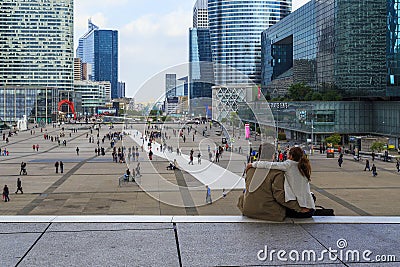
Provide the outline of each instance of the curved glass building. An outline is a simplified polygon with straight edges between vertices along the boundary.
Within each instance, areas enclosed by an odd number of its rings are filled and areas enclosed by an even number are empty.
[[[248,76],[251,81],[257,84],[261,84],[261,33],[268,28],[286,16],[291,12],[292,0],[208,0],[209,25],[213,58],[213,62],[217,63],[215,70],[215,80],[217,85],[242,84],[249,82],[243,79],[236,73],[228,68],[230,67]],[[229,66],[225,69],[221,64]]]

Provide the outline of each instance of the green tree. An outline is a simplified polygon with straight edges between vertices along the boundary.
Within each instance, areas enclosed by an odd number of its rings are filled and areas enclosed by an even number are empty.
[[[303,83],[295,83],[290,86],[288,91],[289,95],[290,98],[294,101],[304,101],[306,96],[310,93],[312,93],[312,88]]]
[[[341,137],[340,135],[336,133],[337,134],[334,134],[329,137],[328,137],[325,139],[326,143],[330,143],[335,146],[336,145],[338,145],[341,141]]]
[[[151,110],[149,116],[157,116],[159,114],[159,110],[153,110],[155,109]]]
[[[322,100],[325,101],[338,101],[342,100],[342,97],[340,93],[336,90],[327,90],[322,96]]]
[[[323,97],[321,93],[319,92],[314,92],[312,95],[311,100],[314,101],[319,101],[323,100]]]
[[[377,142],[372,143],[372,144],[370,148],[372,152],[376,152],[374,151],[380,152],[384,150],[385,148],[385,143],[377,141]]]

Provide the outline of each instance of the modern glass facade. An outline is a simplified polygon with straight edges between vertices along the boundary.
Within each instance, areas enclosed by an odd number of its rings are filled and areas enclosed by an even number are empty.
[[[77,56],[82,59],[82,63],[89,63],[92,68],[92,79],[95,81],[110,81],[111,85],[111,95],[112,99],[118,98],[118,31],[110,30],[99,30],[89,19],[88,32],[80,38],[77,52]]]
[[[177,78],[176,74],[166,74],[165,79],[166,84],[165,88],[166,92],[166,98],[172,98],[177,96],[176,88],[177,86]]]
[[[209,29],[192,28],[194,29],[190,29],[189,52],[189,60],[190,64],[189,66],[190,104],[191,113],[198,114],[203,114],[206,109],[212,105],[212,87],[214,84],[214,70],[212,62],[212,57],[210,37],[210,33]],[[207,114],[207,118],[211,116],[211,114]]]
[[[33,86],[38,88],[45,87],[55,87],[61,89],[72,90],[73,84],[73,0],[32,0],[28,1],[24,0],[0,0],[0,86],[19,86],[24,87]]]
[[[337,133],[343,135],[346,139],[351,136],[376,135],[382,135],[390,137],[396,140],[397,146],[400,133],[400,114],[399,110],[400,102],[378,101],[337,101],[317,102],[275,102],[253,103],[249,105],[242,105],[239,109],[239,116],[245,121],[256,122],[261,125],[274,126],[284,130],[290,140],[305,141],[311,138],[311,134],[314,133],[314,142],[319,143],[332,134]],[[253,111],[264,110],[269,106],[274,116],[274,124],[269,123],[261,120],[256,120],[253,114],[249,109],[250,106]]]
[[[293,76],[293,83],[304,82],[316,90],[322,92],[332,89],[338,90],[346,98],[378,98],[386,96],[388,70],[386,62],[392,62],[392,67],[398,64],[396,60],[387,60],[388,57],[394,59],[394,51],[391,57],[387,56],[388,52],[386,37],[387,33],[387,0],[368,0],[364,1],[352,0],[312,0],[277,24],[264,31],[262,35],[262,62],[263,70],[262,74],[263,86],[268,88],[281,75],[290,70]],[[391,71],[396,72],[396,67]],[[294,52],[291,56],[291,48]]]
[[[104,84],[100,82],[84,81],[74,81],[74,93],[81,96],[82,115],[89,115],[96,114],[96,110],[97,108],[105,105],[106,101],[106,88]]]
[[[249,79],[242,79],[243,75],[238,74],[238,72],[248,76],[251,82],[261,84],[261,32],[273,25],[290,13],[292,5],[292,0],[282,0],[278,1],[266,0],[241,1],[239,0],[209,0],[208,3],[209,22],[211,43],[213,58],[213,62],[217,64],[215,70],[215,80],[218,85],[241,84],[248,83]]]
[[[388,58],[387,85],[387,96],[400,96],[400,22],[399,18],[400,6],[400,0],[388,0],[388,16],[387,20],[388,24],[387,39],[387,54]]]
[[[11,123],[15,123],[25,115],[30,119],[36,122],[44,121],[50,123],[56,120],[59,99],[58,90],[57,88],[21,87],[5,86],[7,87],[0,87],[0,117],[4,122]]]

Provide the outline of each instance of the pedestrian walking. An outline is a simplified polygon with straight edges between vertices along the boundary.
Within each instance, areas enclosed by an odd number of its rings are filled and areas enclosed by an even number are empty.
[[[197,156],[198,160],[198,164],[201,165],[201,153],[199,152]]]
[[[21,194],[23,194],[22,186],[22,182],[21,182],[20,178],[17,178],[17,191],[14,193],[17,194],[20,190]]]
[[[398,160],[396,163],[396,166],[397,172],[400,172],[400,164]]]
[[[207,192],[206,193],[206,204],[212,204],[211,191],[210,187],[207,185],[206,188]]]
[[[377,175],[377,169],[374,163],[372,166],[372,173],[373,177],[376,177]]]
[[[367,168],[369,172],[370,171],[371,171],[370,167],[370,163],[368,159],[366,159],[366,162],[364,170],[365,172]]]
[[[224,188],[222,192],[222,197],[225,198],[226,198],[227,194]]]
[[[140,166],[140,162],[138,162],[135,170],[136,171],[136,175],[139,177],[141,177],[141,175],[140,168],[141,170]]]
[[[59,162],[60,172],[63,173],[64,169],[64,163],[61,161]]]
[[[3,198],[5,202],[9,202],[10,201],[9,194],[9,189],[7,185],[5,185],[3,189]]]
[[[39,144],[36,144],[36,151],[40,150],[39,149]]]
[[[56,173],[58,173],[59,163],[57,160],[54,166],[55,166]]]
[[[339,168],[340,167],[342,167],[343,161],[343,154],[340,154],[338,161]]]
[[[79,147],[77,147],[76,150],[77,156],[79,156]]]

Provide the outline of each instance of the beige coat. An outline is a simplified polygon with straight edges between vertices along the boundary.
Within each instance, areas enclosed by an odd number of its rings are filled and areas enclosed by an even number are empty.
[[[294,210],[300,212],[301,208],[297,201],[293,201],[285,202],[284,179],[284,172],[279,170],[275,170],[257,169],[257,176],[262,176],[261,185],[255,191],[249,190],[251,182],[255,173],[255,168],[248,170],[246,180],[246,192],[239,198],[238,207],[242,212],[243,215],[252,218],[274,221],[282,221],[285,219],[286,211],[286,207]]]

